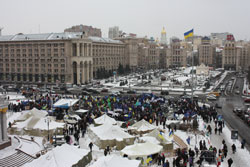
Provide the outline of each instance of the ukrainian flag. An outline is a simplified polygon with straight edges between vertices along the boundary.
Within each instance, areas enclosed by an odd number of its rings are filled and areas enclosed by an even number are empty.
[[[184,38],[186,39],[193,36],[194,30],[193,29],[189,31],[184,33]]]
[[[173,131],[170,131],[169,136],[170,137],[174,136],[173,135]]]

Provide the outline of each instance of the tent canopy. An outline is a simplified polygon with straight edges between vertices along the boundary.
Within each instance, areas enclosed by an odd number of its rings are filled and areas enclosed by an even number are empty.
[[[92,127],[90,128],[92,132],[100,138],[100,139],[105,140],[122,139],[134,138],[134,136],[132,136],[127,133],[123,131],[123,129],[117,126],[115,126],[109,123],[105,123],[107,124],[104,124],[100,126],[96,127]]]
[[[129,156],[127,157],[135,157],[133,158],[139,157],[143,157],[155,154],[160,152],[163,148],[163,146],[160,146],[160,145],[149,142],[145,142],[147,143],[138,143],[133,145],[127,146],[122,150],[121,151],[121,152],[123,155],[125,154]]]
[[[59,100],[55,103],[54,103],[53,107],[56,108],[60,108],[67,109],[72,106],[80,100],[78,99],[61,99]]]
[[[141,121],[137,122],[130,127],[130,129],[134,129],[139,132],[143,132],[152,130],[156,128],[156,127],[152,125],[148,122],[143,119]]]
[[[103,114],[103,115],[95,119],[94,120],[96,124],[103,124],[107,123],[116,124],[117,123],[116,120],[108,116],[107,114]]]
[[[130,160],[126,158],[124,158],[120,156],[114,155],[110,155],[112,156],[105,156],[98,158],[98,159],[95,163],[90,166],[91,167],[139,167],[140,165],[140,161],[138,160]]]
[[[30,163],[25,164],[24,167],[35,167],[33,166],[40,167],[68,167],[78,163],[79,159],[80,160],[89,153],[89,151],[84,149],[79,149],[74,146],[71,146],[67,144],[63,144],[62,146],[58,146],[56,147],[51,151],[35,160]]]

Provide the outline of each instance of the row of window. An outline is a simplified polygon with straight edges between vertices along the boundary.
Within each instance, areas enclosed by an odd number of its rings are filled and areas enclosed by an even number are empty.
[[[40,64],[10,64],[6,63],[7,64],[0,63],[0,67],[4,67],[4,64],[6,68],[7,67],[11,66],[13,69],[15,66],[19,67],[23,66],[21,67],[28,67],[26,66],[33,67],[33,66],[34,65],[34,67],[39,68],[39,66]],[[59,67],[60,65],[61,68],[65,68],[65,64],[52,64],[54,65],[50,64],[42,64],[41,63],[41,67],[46,67],[46,65],[49,67],[53,67],[51,66],[55,67]]]
[[[36,74],[16,74],[18,75],[12,74],[8,74],[0,73],[0,80],[15,81],[22,81],[37,82],[42,81],[40,82],[45,82],[47,79],[47,82],[54,82],[61,81],[59,82],[64,83],[65,81],[65,75],[56,75],[58,74],[53,75],[49,74],[48,75],[40,74],[42,75]]]
[[[17,48],[20,47],[46,47],[44,46],[49,47],[53,47],[51,46],[56,47],[60,47],[58,46],[63,47],[66,45],[63,43],[46,43],[48,44],[40,43],[34,43],[32,44],[0,44],[0,48],[6,48],[4,49],[8,48],[12,48],[17,47]]]
[[[61,62],[65,62],[65,59],[0,59],[0,63],[3,62],[40,62],[38,61],[43,62],[45,63],[46,62],[56,62],[54,63]]]
[[[4,70],[5,69],[0,67],[0,71],[11,72],[23,73],[23,72],[27,73],[26,72],[30,73],[34,72],[39,73],[39,72],[44,73],[48,73],[46,72],[50,73],[52,72],[56,73],[61,72],[61,73],[65,73],[65,69],[53,69],[55,70],[49,69],[43,69],[39,70],[37,67],[36,69],[30,68],[17,68],[17,70],[14,68],[7,68]]]

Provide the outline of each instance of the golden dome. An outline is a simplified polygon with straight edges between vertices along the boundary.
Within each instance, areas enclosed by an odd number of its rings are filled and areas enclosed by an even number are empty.
[[[161,34],[166,34],[166,33],[164,26],[161,32]]]

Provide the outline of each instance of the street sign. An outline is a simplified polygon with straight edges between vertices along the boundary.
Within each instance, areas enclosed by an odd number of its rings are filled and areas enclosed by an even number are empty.
[[[238,139],[238,130],[232,130],[231,133],[231,139],[236,140]]]

